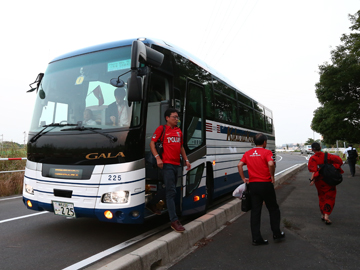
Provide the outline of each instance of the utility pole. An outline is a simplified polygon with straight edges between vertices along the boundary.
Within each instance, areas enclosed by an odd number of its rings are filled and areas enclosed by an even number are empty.
[[[24,147],[25,147],[26,133],[26,131],[24,131]]]

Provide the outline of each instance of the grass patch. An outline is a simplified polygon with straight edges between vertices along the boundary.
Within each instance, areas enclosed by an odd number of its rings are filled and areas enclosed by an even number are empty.
[[[8,196],[22,193],[22,189],[24,176],[24,172],[12,172],[10,173],[0,173],[0,197],[4,196]],[[13,158],[26,157],[27,155],[26,149],[25,149],[14,143],[7,142],[6,146],[0,154],[1,158]],[[0,160],[0,171],[7,171],[24,170],[26,164],[26,160],[10,160],[4,161]]]
[[[283,219],[283,223],[285,227],[289,229],[293,226],[292,222],[286,219]]]
[[[16,173],[11,173],[1,174],[0,179],[0,197],[5,196],[9,196],[22,193],[23,182],[24,176],[24,172],[14,172]]]

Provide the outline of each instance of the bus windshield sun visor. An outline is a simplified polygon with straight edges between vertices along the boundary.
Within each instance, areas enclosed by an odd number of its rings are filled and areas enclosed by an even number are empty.
[[[36,134],[30,139],[31,144],[32,143],[36,142],[38,138],[42,136],[44,134],[50,131],[51,130],[45,131],[48,127],[55,127],[53,128],[57,127],[72,126],[77,126],[77,124],[66,124],[56,123],[52,123],[48,125],[45,125],[43,126],[44,128]]]
[[[113,136],[112,135],[97,131],[102,129],[100,128],[89,128],[79,125],[75,125],[77,126],[73,128],[63,129],[59,131],[67,131],[76,130],[83,131],[88,130],[93,132],[104,136],[108,138],[111,142],[115,143],[118,140],[117,137]]]

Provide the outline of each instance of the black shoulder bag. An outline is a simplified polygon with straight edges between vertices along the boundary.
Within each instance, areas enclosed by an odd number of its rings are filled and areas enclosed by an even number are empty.
[[[155,147],[157,151],[157,152],[162,159],[163,149],[163,143],[165,132],[165,127],[163,124],[163,130],[161,135],[159,139],[155,143]],[[146,162],[147,162],[153,165],[153,166],[157,166],[157,161],[153,154],[152,154],[151,150],[150,150],[145,157]]]
[[[339,184],[343,181],[342,174],[341,176],[340,170],[336,169],[332,164],[328,163],[327,162],[327,154],[329,153],[325,153],[324,160],[324,164],[319,165],[320,169],[320,173],[323,177],[324,183],[325,181],[328,185],[335,186]]]
[[[247,185],[246,183],[246,188],[244,192],[242,193],[241,202],[241,211],[246,212],[250,211],[252,207],[251,200],[251,196],[248,183]]]

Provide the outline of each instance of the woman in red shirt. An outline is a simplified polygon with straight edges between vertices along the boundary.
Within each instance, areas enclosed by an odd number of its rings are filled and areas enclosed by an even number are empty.
[[[309,160],[308,165],[308,169],[312,174],[310,186],[315,183],[318,193],[320,211],[322,215],[321,218],[325,223],[326,225],[330,225],[332,223],[329,217],[333,209],[335,204],[336,192],[336,186],[332,186],[323,181],[323,176],[319,172],[319,165],[324,164],[324,159],[325,153],[321,152],[321,148],[319,143],[314,142],[311,146],[314,154]],[[339,156],[328,154],[327,157],[327,163],[333,164],[334,167],[344,173],[340,166],[343,165],[343,161]]]

